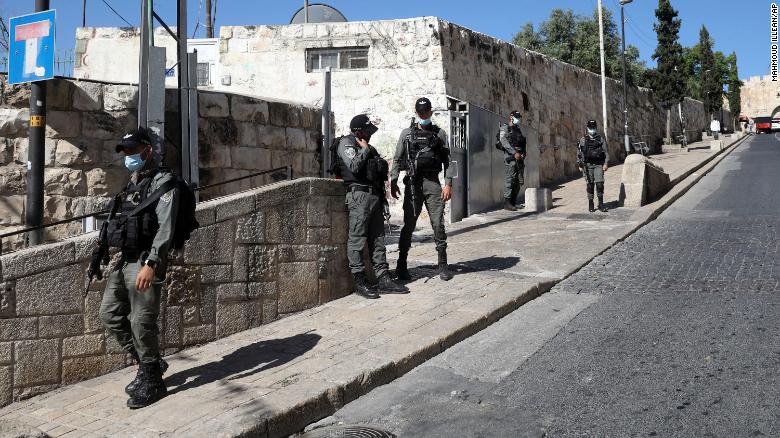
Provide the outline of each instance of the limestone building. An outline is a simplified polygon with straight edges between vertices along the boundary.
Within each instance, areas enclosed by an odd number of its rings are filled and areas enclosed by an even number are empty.
[[[561,180],[577,174],[575,145],[588,119],[602,120],[600,75],[522,48],[435,17],[423,17],[400,20],[221,27],[219,37],[210,43],[218,46],[218,58],[202,66],[202,87],[320,106],[324,95],[324,69],[332,68],[332,107],[337,135],[343,133],[353,115],[366,112],[381,125],[372,143],[385,155],[391,155],[401,130],[409,125],[416,97],[428,96],[436,109],[434,121],[450,133],[453,151],[465,154],[458,165],[464,167],[459,174],[470,181],[496,180],[480,188],[496,194],[502,181],[494,176],[503,171],[500,154],[493,152],[494,132],[512,109],[521,110],[535,146],[530,178],[532,186]],[[77,31],[77,77],[136,81],[137,32],[130,29],[104,29],[88,28]],[[659,147],[666,128],[666,114],[655,101],[651,90],[632,87],[628,89],[629,131],[634,141],[641,141]],[[623,129],[622,86],[618,81],[607,80],[608,133],[611,156],[621,158]],[[690,139],[695,141],[709,122],[700,102],[688,99],[684,104]],[[168,47],[168,65],[175,64],[174,44],[163,32],[156,32],[157,44]],[[123,50],[131,56],[116,56]],[[117,60],[127,60],[126,67]]]
[[[742,114],[750,118],[765,116],[780,117],[780,87],[780,83],[772,81],[771,76],[756,76],[744,81],[741,91],[741,106]]]

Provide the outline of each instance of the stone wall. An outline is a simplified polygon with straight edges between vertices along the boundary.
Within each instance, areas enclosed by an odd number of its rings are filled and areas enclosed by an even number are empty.
[[[44,223],[101,210],[112,195],[128,181],[128,173],[114,147],[124,133],[137,126],[137,85],[55,79],[49,82],[46,142]],[[319,176],[321,111],[307,106],[204,91],[199,96],[199,154],[201,162],[201,185],[212,184],[274,167],[293,165],[295,176]],[[7,85],[2,75],[4,91],[0,112],[0,234],[23,227],[29,110],[29,87]],[[202,192],[201,199],[210,199],[285,178],[283,172],[229,184]],[[166,93],[166,139],[179,138],[177,91],[169,89]],[[81,232],[81,223],[74,222],[48,229],[46,236],[49,240]],[[167,142],[164,163],[175,170],[179,168],[179,146]],[[18,236],[2,242],[5,250],[19,247],[22,237]]]
[[[343,183],[332,180],[307,178],[273,185],[199,204],[197,214],[201,225],[171,265],[166,279],[159,322],[164,351],[169,353],[224,337],[343,296],[351,289],[346,257],[347,220]],[[108,338],[98,316],[104,283],[93,283],[85,295],[84,274],[97,233],[85,235],[0,256],[0,406],[47,391],[62,385],[104,374],[128,365],[128,359],[112,338]]]
[[[471,103],[503,115],[514,109],[523,110],[527,120],[540,134],[540,171],[543,184],[576,176],[575,147],[588,119],[602,120],[601,84],[599,75],[434,17],[422,17],[397,20],[264,26],[229,26],[220,28],[220,79],[229,79],[224,86],[218,81],[219,89],[283,99],[295,98],[316,106],[321,106],[323,95],[323,72],[307,72],[306,49],[358,47],[368,47],[368,68],[355,70],[338,69],[332,73],[333,106],[338,134],[346,132],[349,120],[357,113],[368,113],[381,124],[372,142],[385,156],[391,155],[401,130],[408,126],[416,98],[423,95],[431,98],[435,110],[434,121],[445,129],[449,128],[449,97]],[[666,127],[666,112],[658,105],[649,89],[630,87],[628,94],[630,112],[629,130],[635,141],[644,141],[659,150]],[[622,158],[623,114],[623,92],[621,83],[610,79],[607,84],[610,149],[615,160]],[[701,102],[688,99],[685,104],[689,130],[699,130],[708,124]],[[102,55],[101,48],[87,41],[85,56],[96,64]],[[96,74],[88,65],[83,74]]]
[[[766,116],[778,117],[777,113],[780,113],[780,84],[773,82],[771,76],[766,76],[760,77],[756,76],[744,81],[741,91],[741,109],[743,114],[751,118]]]

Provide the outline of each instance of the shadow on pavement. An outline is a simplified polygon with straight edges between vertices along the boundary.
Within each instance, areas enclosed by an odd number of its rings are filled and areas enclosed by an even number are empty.
[[[233,380],[247,377],[284,364],[312,349],[321,339],[320,335],[306,332],[291,337],[257,342],[240,348],[224,356],[218,361],[212,362],[182,371],[165,378],[166,383],[171,387],[176,387],[169,391],[169,395],[188,390],[220,380]]]

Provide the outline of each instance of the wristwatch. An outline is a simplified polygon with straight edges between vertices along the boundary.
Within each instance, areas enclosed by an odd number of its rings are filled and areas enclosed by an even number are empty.
[[[143,261],[143,266],[148,266],[152,268],[153,269],[156,267],[157,263],[158,262],[151,260],[147,259]]]

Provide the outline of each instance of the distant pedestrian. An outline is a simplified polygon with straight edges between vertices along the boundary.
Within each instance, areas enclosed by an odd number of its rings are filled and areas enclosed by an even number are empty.
[[[350,124],[351,134],[341,138],[337,148],[338,173],[346,186],[346,202],[349,212],[349,233],[347,245],[347,254],[350,269],[354,277],[356,293],[370,299],[379,298],[379,294],[386,293],[400,294],[408,293],[408,289],[398,284],[390,277],[386,256],[384,222],[384,216],[387,203],[385,188],[389,170],[387,161],[383,159],[375,148],[369,144],[371,136],[378,130],[365,114],[354,116]],[[375,273],[378,279],[378,284],[372,284],[366,279],[363,252],[367,244]]]
[[[713,119],[710,125],[710,129],[715,140],[719,139],[719,135],[721,131],[721,127],[720,123],[718,119]]]
[[[604,194],[604,174],[608,169],[609,155],[607,146],[597,131],[597,122],[594,120],[588,120],[586,127],[586,135],[581,138],[578,145],[577,158],[577,164],[579,169],[585,177],[587,182],[586,188],[588,200],[588,206],[589,212],[595,212],[594,203],[594,188],[597,195],[598,201],[598,210],[604,212],[608,212],[603,200]]]
[[[411,280],[407,267],[407,255],[411,246],[412,234],[424,204],[429,215],[438,254],[439,277],[446,281],[452,279],[453,275],[449,268],[447,258],[447,239],[444,223],[444,206],[451,196],[452,176],[450,168],[450,152],[445,131],[432,122],[432,105],[429,99],[422,97],[414,104],[417,117],[410,127],[402,131],[397,144],[391,174],[391,194],[397,200],[400,195],[398,180],[401,171],[407,171],[404,180],[405,188],[403,204],[404,221],[399,240],[399,256],[396,269],[396,276],[402,280]],[[440,183],[439,174],[443,169],[445,174],[445,186]]]
[[[504,159],[505,167],[504,210],[515,211],[523,206],[517,204],[517,197],[521,188],[524,183],[524,176],[526,149],[526,139],[523,134],[520,127],[521,119],[521,113],[518,111],[512,111],[509,118],[509,124],[501,126],[499,133],[499,142],[505,155]]]

